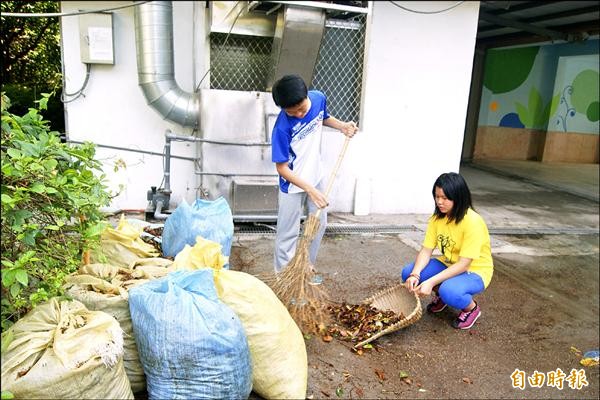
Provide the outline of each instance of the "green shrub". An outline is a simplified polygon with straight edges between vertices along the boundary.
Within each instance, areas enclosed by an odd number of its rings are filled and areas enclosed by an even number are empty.
[[[50,85],[31,85],[15,83],[3,83],[2,89],[10,100],[12,114],[22,115],[27,113],[29,108],[39,96],[40,93],[46,92],[50,92],[54,90]],[[39,110],[45,121],[49,121],[50,128],[61,133],[65,131],[64,110],[64,106],[58,95],[48,98],[47,109]],[[61,91],[61,88],[55,89]]]
[[[46,109],[50,95],[44,94],[37,108],[31,108],[22,118],[9,113],[10,100],[2,93],[1,166],[2,175],[1,192],[1,229],[2,299],[1,304],[2,330],[6,329],[37,304],[62,293],[61,289],[66,275],[76,270],[81,263],[83,253],[99,244],[99,236],[105,224],[100,208],[109,204],[110,197],[105,185],[105,178],[101,171],[101,164],[94,159],[95,145],[88,143],[77,146],[61,143],[57,132],[50,130],[40,111]]]

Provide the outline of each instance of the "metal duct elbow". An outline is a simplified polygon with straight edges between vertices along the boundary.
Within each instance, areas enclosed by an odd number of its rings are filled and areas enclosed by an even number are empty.
[[[198,128],[200,111],[200,94],[184,92],[175,81],[173,39],[173,25],[172,2],[168,1],[153,1],[136,6],[134,15],[135,19],[136,48],[138,72],[138,82],[149,104],[165,118],[186,127]]]

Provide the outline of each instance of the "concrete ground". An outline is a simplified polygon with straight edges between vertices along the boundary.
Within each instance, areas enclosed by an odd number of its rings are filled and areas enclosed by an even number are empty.
[[[482,316],[470,331],[457,331],[449,325],[458,311],[448,309],[438,315],[424,314],[420,320],[403,330],[386,335],[373,342],[375,348],[360,355],[352,351],[349,344],[337,339],[326,343],[316,336],[306,339],[309,371],[308,398],[545,398],[599,398],[599,368],[580,365],[582,352],[599,349],[599,251],[598,164],[561,166],[530,162],[485,161],[461,166],[461,171],[471,188],[475,208],[487,222],[491,233],[495,272],[490,287],[476,299],[482,307]],[[334,214],[329,217],[331,229],[324,239],[316,266],[325,279],[323,285],[334,302],[345,301],[356,304],[385,287],[398,283],[401,266],[413,261],[422,241],[428,215],[374,215],[359,217],[349,214]],[[258,275],[272,272],[273,233],[236,233],[230,261],[231,268]],[[361,231],[360,226],[394,225],[402,228],[395,232]],[[358,229],[352,234],[339,234],[335,227],[350,225]],[[563,371],[565,380],[549,381],[549,377]],[[520,389],[518,377],[525,378]],[[533,379],[544,375],[544,382]],[[423,308],[430,299],[423,298]]]

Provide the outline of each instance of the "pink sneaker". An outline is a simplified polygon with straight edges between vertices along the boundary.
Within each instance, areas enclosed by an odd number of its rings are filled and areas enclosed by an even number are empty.
[[[453,322],[453,327],[459,329],[470,329],[478,318],[480,317],[481,313],[480,308],[476,302],[475,307],[471,311],[467,312],[462,311],[458,316]]]
[[[427,307],[427,311],[431,313],[438,313],[444,310],[447,306],[439,296],[433,293],[432,297],[432,301]]]

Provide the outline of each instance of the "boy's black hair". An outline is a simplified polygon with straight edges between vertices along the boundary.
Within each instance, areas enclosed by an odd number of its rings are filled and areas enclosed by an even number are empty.
[[[465,216],[469,208],[473,208],[470,191],[464,178],[458,173],[451,172],[442,174],[438,177],[433,186],[432,193],[435,202],[435,190],[437,186],[442,189],[446,197],[454,202],[453,207],[448,216],[448,221],[458,224]],[[447,215],[441,212],[436,203],[434,215],[438,219],[443,218]]]
[[[272,96],[276,105],[284,109],[295,106],[301,102],[307,97],[308,91],[307,87],[303,79],[297,75],[286,75],[274,83],[272,90]]]

